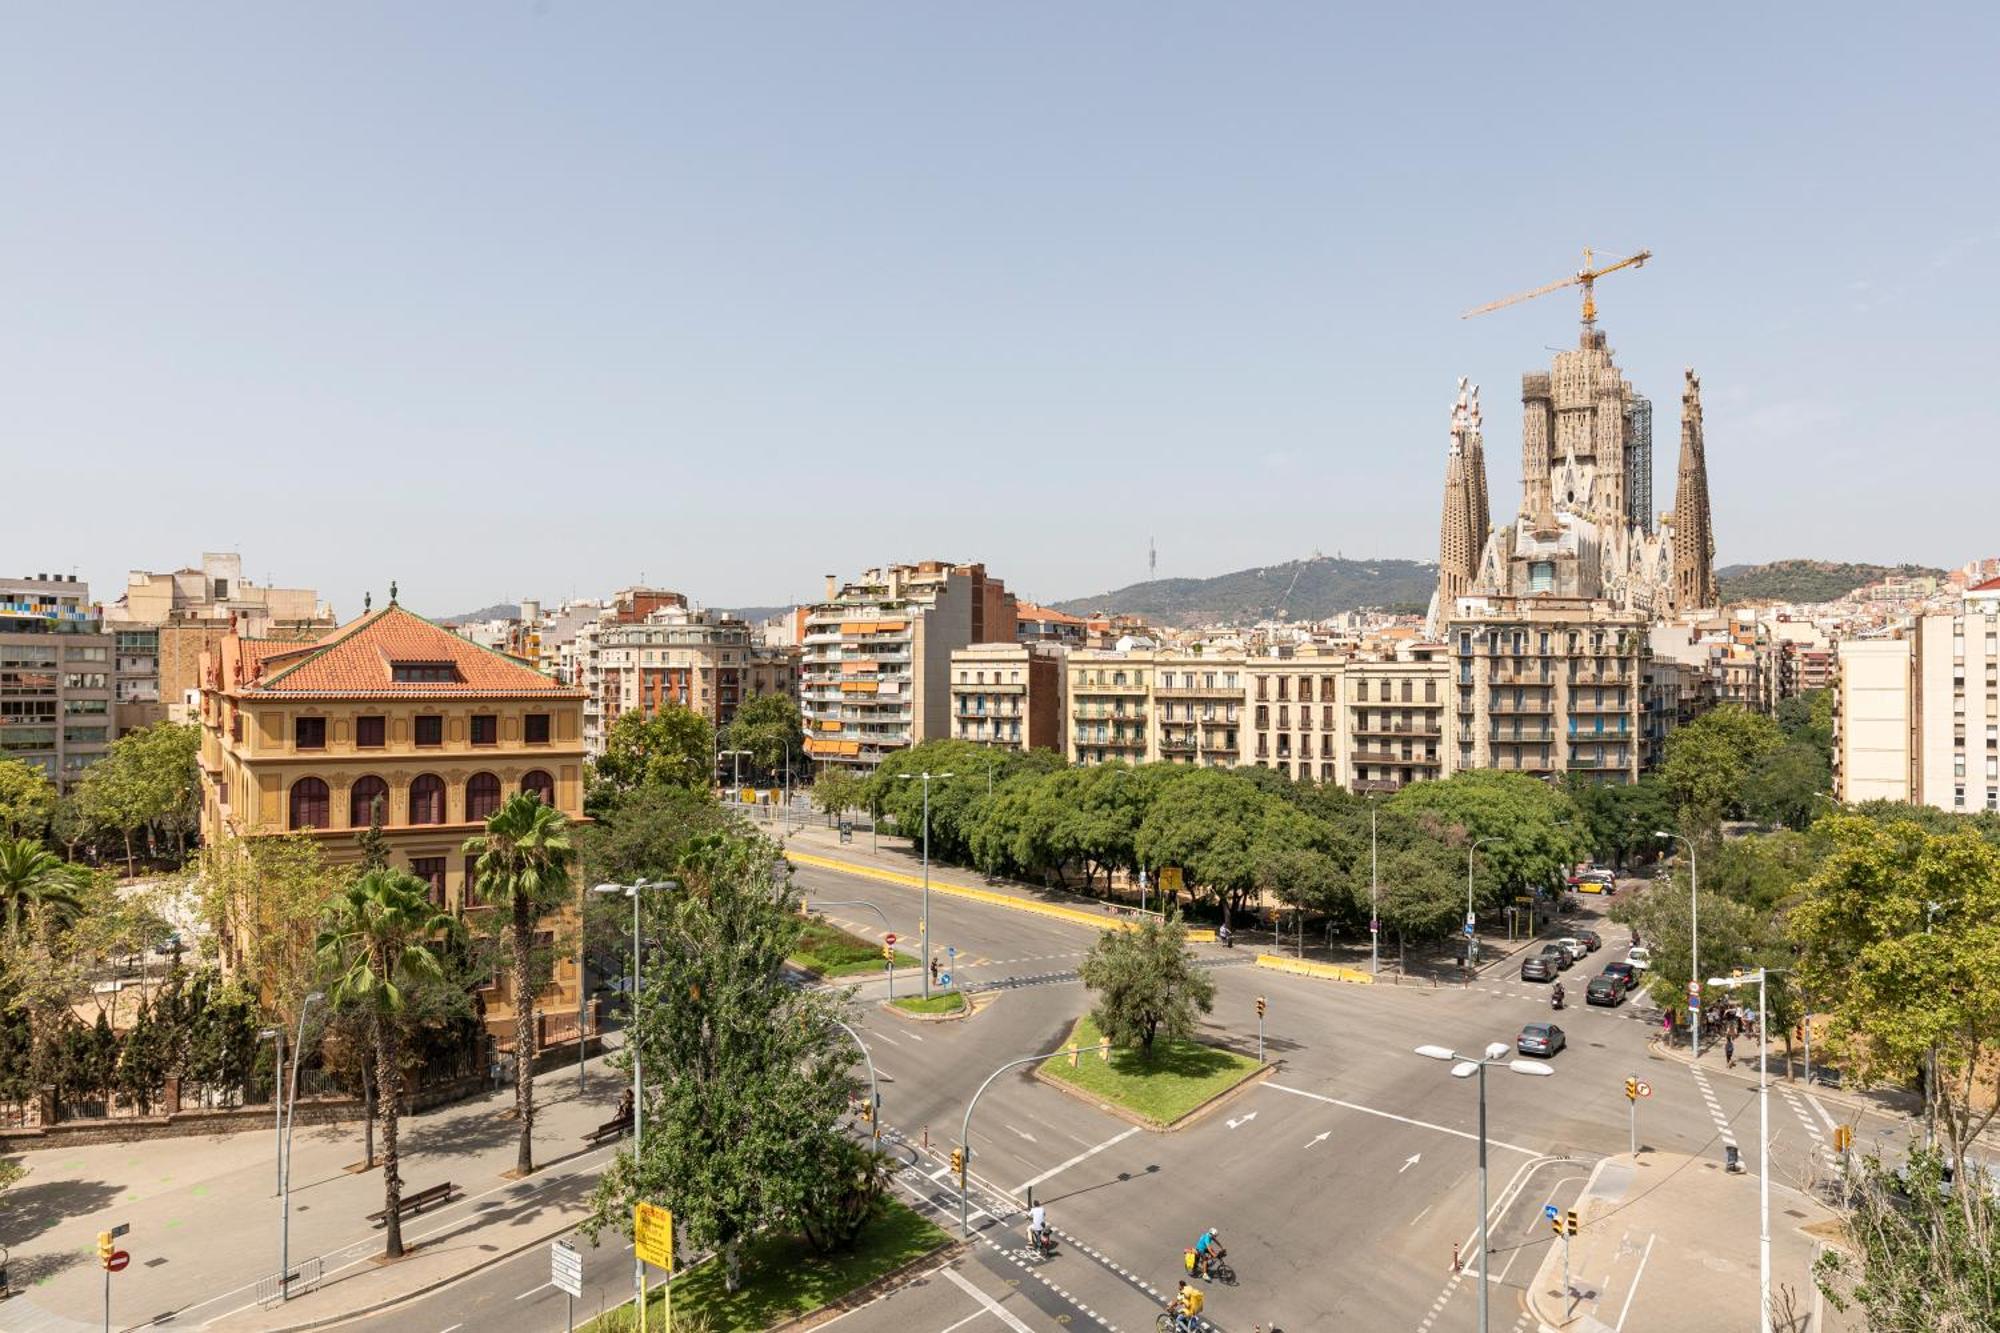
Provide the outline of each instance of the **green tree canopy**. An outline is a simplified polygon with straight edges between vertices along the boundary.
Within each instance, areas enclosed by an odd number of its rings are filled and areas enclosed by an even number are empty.
[[[1670,735],[1661,775],[1676,803],[1683,831],[1691,835],[1714,831],[1724,818],[1744,814],[1746,783],[1756,765],[1784,743],[1775,721],[1735,705],[1725,705],[1709,711]]]
[[[1485,907],[1526,891],[1560,885],[1588,836],[1572,801],[1560,790],[1524,774],[1479,770],[1460,773],[1445,781],[1415,783],[1396,793],[1387,804],[1398,813],[1424,821],[1427,816],[1441,835],[1455,829],[1461,858],[1477,842],[1473,858],[1477,904]]]
[[[40,768],[14,759],[0,759],[0,834],[9,837],[29,837],[38,835],[45,829],[53,815],[58,796],[57,789]]]
[[[722,749],[748,751],[756,772],[772,776],[784,768],[788,758],[802,753],[803,735],[800,711],[797,704],[790,696],[781,694],[759,694],[744,700],[723,735]]]
[[[1092,1021],[1105,1039],[1119,1046],[1137,1048],[1147,1061],[1153,1058],[1156,1039],[1182,1040],[1194,1037],[1200,1015],[1211,1011],[1215,990],[1212,978],[1196,966],[1186,943],[1187,930],[1178,919],[1147,917],[1137,928],[1108,930],[1101,935],[1080,968],[1081,979],[1093,996]]]
[[[650,717],[636,710],[624,712],[612,724],[605,737],[605,750],[591,765],[592,813],[607,798],[647,785],[667,785],[693,790],[710,787],[716,748],[713,728],[703,716],[680,704],[669,703]]]

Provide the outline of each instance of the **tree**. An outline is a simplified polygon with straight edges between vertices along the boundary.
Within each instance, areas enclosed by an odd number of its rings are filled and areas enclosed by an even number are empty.
[[[351,884],[329,914],[315,953],[332,979],[327,992],[332,1005],[355,1005],[370,1014],[383,1128],[386,1258],[399,1258],[404,1253],[399,1215],[400,1192],[398,1127],[403,1084],[399,1057],[406,987],[442,972],[431,941],[457,931],[457,922],[430,904],[427,884],[405,871],[391,869],[366,871]]]
[[[574,850],[567,834],[568,818],[528,791],[514,794],[486,820],[486,833],[465,840],[464,853],[475,857],[475,889],[481,900],[508,911],[513,959],[512,986],[516,1018],[516,1108],[520,1129],[516,1172],[523,1176],[533,1172],[533,1068],[536,1056],[535,993],[532,959],[534,930],[543,916],[565,903],[573,889]]]
[[[720,832],[729,826],[732,818],[707,791],[657,785],[627,791],[601,807],[594,821],[573,831],[585,883],[611,882],[629,884],[641,879],[658,879],[673,875],[692,840],[703,834]]]
[[[816,808],[837,818],[850,811],[865,808],[869,805],[869,786],[866,780],[856,775],[837,770],[828,770],[817,779],[811,789],[811,801]]]
[[[1191,893],[1204,888],[1217,897],[1226,924],[1246,894],[1256,887],[1258,856],[1284,845],[1306,845],[1312,842],[1311,822],[1291,806],[1228,770],[1191,769],[1186,777],[1167,786],[1147,810],[1134,844],[1139,860],[1152,867],[1179,866]]]
[[[1756,763],[1783,743],[1777,725],[1769,718],[1732,704],[1713,709],[1671,734],[1661,776],[1676,801],[1683,830],[1692,836],[1716,830],[1723,818],[1742,812],[1745,782]]]
[[[1965,1174],[1956,1175],[1956,1187],[1946,1182],[1944,1154],[1912,1142],[1900,1169],[1871,1153],[1847,1179],[1849,1206],[1844,1229],[1849,1245],[1828,1247],[1814,1266],[1816,1282],[1837,1310],[1859,1309],[1866,1316],[1866,1328],[1897,1333],[1991,1329],[2000,1325],[2000,1204],[1989,1190],[1970,1185]]]
[[[198,773],[199,729],[192,725],[163,722],[118,738],[107,755],[87,770],[77,792],[81,812],[91,824],[118,832],[123,838],[128,875],[136,873],[135,835],[145,834],[149,842],[154,833],[172,836],[184,857],[187,835],[198,825],[199,777]]]
[[[732,832],[698,838],[678,868],[680,891],[642,897],[646,977],[628,1039],[644,1061],[644,1156],[622,1154],[597,1187],[588,1234],[609,1226],[628,1228],[632,1202],[642,1198],[670,1207],[691,1248],[719,1250],[729,1290],[740,1284],[740,1244],[761,1227],[794,1228],[821,1244],[840,1234],[851,1193],[828,1182],[844,1178],[861,1189],[862,1164],[837,1126],[852,1088],[853,1049],[833,1021],[845,996],[786,985],[783,968],[801,930],[798,902],[774,845],[754,835]]]
[[[172,1057],[173,1034],[171,1028],[155,1020],[153,1009],[142,1001],[132,1026],[126,1032],[121,1042],[113,1080],[118,1094],[129,1104],[136,1104],[144,1114],[150,1114],[153,1103],[161,1093]]]
[[[1802,949],[1801,972],[1819,1010],[1829,1013],[1849,1067],[1866,1078],[1924,1079],[1927,1116],[1949,1145],[1952,1162],[1964,1162],[1966,1147],[2000,1112],[1980,1083],[2000,1041],[2000,852],[1967,828],[1934,834],[1914,823],[1879,824],[1847,815],[1820,822],[1833,848],[1790,917],[1791,935]]]
[[[593,803],[646,785],[659,784],[694,790],[712,785],[715,742],[713,729],[705,718],[683,705],[669,703],[650,716],[635,710],[620,714],[606,733],[604,753],[593,762],[591,771]]]
[[[1452,851],[1430,838],[1392,848],[1380,860],[1379,918],[1384,929],[1396,935],[1400,965],[1408,942],[1438,939],[1452,932],[1462,919],[1463,886]],[[1356,886],[1357,899],[1366,908],[1368,888],[1364,878]]]
[[[775,774],[785,766],[790,756],[803,750],[803,734],[800,710],[791,696],[780,694],[759,694],[742,701],[725,732],[723,746],[727,749],[747,751],[755,768],[764,774]]]
[[[1391,796],[1387,807],[1401,814],[1431,818],[1438,834],[1454,829],[1461,854],[1476,841],[1477,901],[1488,906],[1508,896],[1560,884],[1585,837],[1575,807],[1559,789],[1522,774],[1478,770],[1459,773],[1446,781],[1416,783]]]
[[[15,759],[0,759],[0,834],[10,838],[29,837],[40,834],[52,817],[58,797],[57,789],[40,768]]]
[[[1808,742],[1785,742],[1752,760],[1742,782],[1741,801],[1746,816],[1759,822],[1803,830],[1815,817],[1815,802],[1829,791],[1832,784],[1830,759]]]
[[[1786,740],[1808,744],[1831,760],[1833,739],[1832,690],[1823,688],[1807,691],[1780,701],[1776,708],[1775,721]]]
[[[388,868],[390,862],[390,845],[383,830],[384,810],[384,799],[378,796],[370,802],[368,826],[355,835],[355,842],[361,854],[360,867],[363,871]]]
[[[4,910],[9,941],[18,943],[31,918],[50,911],[60,916],[72,916],[81,912],[83,906],[77,895],[80,880],[78,869],[62,862],[34,839],[22,837],[0,838],[0,910]]]
[[[1642,860],[1660,851],[1661,845],[1654,832],[1675,827],[1676,811],[1672,797],[1656,774],[1646,774],[1633,783],[1605,783],[1583,773],[1572,773],[1564,780],[1564,789],[1575,809],[1579,844],[1596,861],[1622,867],[1636,858]]]
[[[1105,1039],[1120,1047],[1136,1047],[1145,1061],[1153,1060],[1156,1040],[1163,1035],[1170,1041],[1190,1039],[1197,1030],[1198,1015],[1211,1011],[1216,987],[1208,973],[1195,967],[1186,943],[1186,927],[1176,918],[1148,918],[1134,929],[1113,929],[1101,935],[1080,968],[1081,979],[1095,998],[1090,1019]]]
[[[240,978],[248,989],[262,996],[280,1024],[295,1024],[304,995],[317,983],[316,938],[330,905],[345,893],[346,873],[326,863],[321,845],[309,832],[227,840],[202,848],[195,876],[199,914],[215,942],[224,970]]]

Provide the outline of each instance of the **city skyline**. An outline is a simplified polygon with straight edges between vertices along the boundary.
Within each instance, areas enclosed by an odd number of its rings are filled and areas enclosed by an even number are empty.
[[[18,572],[72,568],[112,601],[127,569],[168,567],[204,549],[242,551],[255,578],[318,588],[345,617],[397,578],[413,606],[445,615],[516,596],[598,595],[643,576],[722,606],[808,600],[823,573],[930,555],[982,560],[1027,596],[1059,601],[1141,581],[1156,538],[1162,576],[1200,577],[1337,550],[1359,558],[1431,558],[1437,468],[1459,375],[1484,385],[1495,459],[1518,452],[1512,384],[1576,334],[1572,292],[1462,322],[1461,311],[1572,271],[1584,245],[1656,258],[1600,286],[1600,324],[1638,391],[1670,403],[1688,363],[1704,375],[1719,565],[1792,557],[1958,564],[1982,515],[1977,487],[1937,486],[1988,433],[1976,337],[2000,279],[1988,183],[1960,170],[1996,109],[1970,34],[1858,15],[1836,35],[1774,14],[1737,15],[1731,42],[1599,16],[1589,26],[1468,13],[1449,40],[1390,17],[1274,12],[1257,24],[1140,10],[1011,13],[1001,26],[919,9],[842,14],[574,12],[548,5],[500,15],[466,9],[273,16],[253,9],[135,16],[113,43],[60,11],[23,20],[0,101],[16,122],[58,127],[12,155],[21,206],[0,225],[0,265],[17,313],[0,331],[22,494],[54,496],[79,460],[148,484],[95,491],[88,525],[55,504],[17,507],[0,557]],[[1664,78],[1637,81],[1616,47],[1644,40]],[[861,499],[901,530],[827,520]]]

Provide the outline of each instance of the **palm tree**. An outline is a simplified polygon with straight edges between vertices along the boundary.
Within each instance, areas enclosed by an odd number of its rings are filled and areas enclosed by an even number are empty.
[[[33,838],[0,838],[0,905],[4,905],[10,940],[18,943],[23,925],[34,915],[48,909],[71,915],[82,911],[82,902],[76,895],[80,870],[66,863]]]
[[[404,1254],[399,1215],[400,1190],[398,1132],[402,1086],[399,1059],[406,988],[418,982],[443,976],[432,942],[459,929],[456,922],[430,904],[427,883],[400,869],[376,869],[359,875],[331,907],[317,942],[317,959],[335,978],[328,986],[331,1005],[352,1004],[368,1014],[376,1064],[376,1084],[383,1128],[386,1256],[394,1260]]]
[[[486,820],[486,833],[466,840],[463,851],[478,858],[474,868],[476,893],[485,903],[508,908],[513,956],[512,987],[517,1027],[515,1048],[517,1109],[520,1131],[516,1173],[523,1176],[533,1172],[533,1082],[536,1042],[531,952],[535,927],[542,916],[567,900],[575,852],[567,836],[568,818],[531,792],[517,792]]]

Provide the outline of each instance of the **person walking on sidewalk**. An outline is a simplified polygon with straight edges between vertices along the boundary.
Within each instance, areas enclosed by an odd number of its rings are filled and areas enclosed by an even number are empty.
[[[1733,1030],[1725,1038],[1725,1063],[1727,1068],[1733,1068],[1735,1051],[1735,1040]]]

